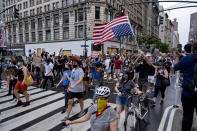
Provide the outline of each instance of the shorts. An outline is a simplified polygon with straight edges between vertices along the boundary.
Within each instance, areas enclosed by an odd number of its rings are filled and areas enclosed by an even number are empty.
[[[149,83],[153,83],[154,84],[155,83],[155,79],[154,76],[148,76],[148,81]]]
[[[128,106],[129,105],[128,101],[129,102],[127,97],[123,96],[121,96],[117,95],[116,98],[116,104],[124,106]]]
[[[27,91],[27,85],[23,84],[25,85],[22,85],[22,81],[17,81],[16,85],[15,85],[14,89],[19,90],[21,90],[23,92]]]
[[[83,92],[71,92],[69,91],[68,95],[68,99],[74,99],[72,98],[82,99],[83,97]]]
[[[116,75],[120,74],[120,69],[115,69],[115,74],[118,74]]]

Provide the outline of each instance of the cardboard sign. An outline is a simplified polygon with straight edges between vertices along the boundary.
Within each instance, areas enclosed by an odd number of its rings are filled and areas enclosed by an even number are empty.
[[[33,59],[32,64],[35,66],[40,67],[42,62],[42,58],[40,57],[34,56]]]

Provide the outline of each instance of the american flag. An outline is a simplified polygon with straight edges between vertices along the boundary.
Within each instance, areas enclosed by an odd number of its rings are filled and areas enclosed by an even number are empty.
[[[133,32],[128,16],[127,15],[119,17],[108,23],[104,24],[99,24],[95,25],[93,34],[94,44],[97,45],[107,41],[111,40],[115,38],[121,38],[119,37],[124,36],[133,35]]]

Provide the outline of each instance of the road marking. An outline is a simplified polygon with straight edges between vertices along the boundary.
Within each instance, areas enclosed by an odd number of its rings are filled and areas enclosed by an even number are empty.
[[[168,125],[166,131],[171,131],[174,118],[175,112],[180,108],[175,108],[173,109],[172,109],[168,123]]]
[[[168,113],[171,108],[173,108],[173,105],[170,106],[166,108],[164,113],[162,117],[162,119],[159,126],[158,131],[163,131],[164,126],[167,118]]]

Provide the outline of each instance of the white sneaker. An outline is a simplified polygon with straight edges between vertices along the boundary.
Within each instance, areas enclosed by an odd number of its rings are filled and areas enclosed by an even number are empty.
[[[19,101],[15,98],[9,103],[17,103]]]

